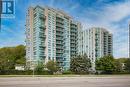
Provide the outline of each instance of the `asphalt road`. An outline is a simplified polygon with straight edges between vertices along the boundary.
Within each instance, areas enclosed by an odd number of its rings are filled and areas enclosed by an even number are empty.
[[[86,76],[82,77],[0,77],[0,87],[130,87],[130,75],[126,76],[109,76],[97,77],[93,76],[89,77]]]

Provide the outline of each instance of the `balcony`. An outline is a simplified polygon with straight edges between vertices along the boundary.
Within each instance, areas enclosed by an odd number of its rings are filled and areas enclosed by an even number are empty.
[[[63,34],[63,28],[56,28],[57,33],[58,32],[62,32]]]
[[[63,49],[63,47],[61,46],[56,46],[56,49]]]
[[[46,38],[46,35],[39,35],[40,38]]]
[[[45,45],[41,45],[40,43],[39,50],[44,50],[46,46]]]
[[[57,23],[56,26],[57,28],[61,28],[64,29],[64,26],[61,24]]]
[[[71,47],[76,47],[76,45],[71,45]]]
[[[57,61],[63,61],[63,58],[56,58]]]
[[[73,40],[77,40],[77,38],[76,37],[72,37],[71,35],[70,39]]]
[[[56,19],[56,23],[58,23],[62,25],[64,24],[64,21],[59,19]]]
[[[71,24],[71,28],[77,29],[77,25],[73,24]]]
[[[45,44],[46,43],[44,43],[38,44],[42,47],[46,47]]]
[[[60,33],[56,32],[56,35],[59,36],[63,36],[63,33],[58,32]]]
[[[56,54],[56,57],[61,58],[62,56],[62,54]]]
[[[40,38],[41,41],[39,42],[45,43],[45,39],[47,38]]]
[[[41,54],[43,55],[39,55],[39,57],[44,58],[46,57],[45,54]]]
[[[45,25],[40,25],[39,27],[40,29],[44,29],[45,30],[46,29]]]
[[[63,53],[63,51],[56,51],[57,54],[59,54]]]
[[[56,40],[61,40],[59,41],[63,40],[63,38],[57,37],[56,36]]]
[[[75,49],[71,49],[71,51],[78,51]]]
[[[72,30],[71,28],[71,32],[76,33],[77,33],[77,30],[72,29],[74,30]]]
[[[64,19],[60,17],[58,17],[57,15],[56,20],[59,20],[64,21]]]
[[[46,19],[46,15],[45,17],[42,13],[39,17],[41,20],[45,20]]]
[[[72,44],[76,44],[76,41],[71,41]]]
[[[71,36],[76,36],[74,37],[78,36],[74,33],[71,33]]]
[[[61,45],[64,43],[57,41],[56,40],[56,44]]]
[[[77,55],[75,54],[71,54],[71,57],[75,57]]]

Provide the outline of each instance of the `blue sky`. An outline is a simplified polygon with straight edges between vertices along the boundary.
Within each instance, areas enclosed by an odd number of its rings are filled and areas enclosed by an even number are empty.
[[[71,15],[75,20],[77,20],[82,23],[83,27],[83,29],[87,29],[93,27],[103,27],[105,28],[112,33],[113,33],[113,51],[114,55],[116,58],[123,57],[128,57],[128,24],[130,21],[130,0],[15,0],[15,18],[7,19],[2,19],[2,29],[0,33],[0,47],[9,46],[15,46],[21,44],[25,44],[25,30],[26,14],[28,7],[31,6],[39,5],[44,6],[49,6],[55,8],[57,8],[63,10],[67,13]]]

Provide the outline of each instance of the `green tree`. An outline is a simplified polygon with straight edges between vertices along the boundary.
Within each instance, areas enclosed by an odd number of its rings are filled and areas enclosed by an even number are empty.
[[[104,73],[110,74],[111,73],[114,71],[115,71],[114,58],[113,56],[109,55],[107,56],[105,56],[96,60],[96,70],[99,70],[103,72]]]
[[[5,70],[14,69],[16,63],[17,64],[25,64],[25,46],[21,45],[14,47],[6,47],[0,48],[0,68],[1,70]]]
[[[55,62],[51,60],[46,63],[46,67],[52,74],[58,71],[58,64]]]
[[[127,62],[128,58],[118,58],[120,59],[115,59],[115,71],[116,73],[121,72],[125,72],[128,71],[124,69],[126,68],[124,64],[126,64],[126,60]]]
[[[121,63],[125,63],[126,62],[128,58],[119,58],[115,60],[119,60]]]
[[[3,59],[1,59],[0,62],[0,70],[5,70],[14,69],[14,64],[13,60]]]
[[[3,47],[5,48],[1,48],[0,51],[0,62],[1,70],[6,70],[15,68],[14,67],[14,60],[15,60],[12,54],[14,50],[14,48],[12,47]]]
[[[43,63],[42,62],[38,62],[38,64],[35,69],[36,74],[42,74],[42,72],[43,72],[45,67]]]
[[[121,72],[123,71],[122,67],[122,63],[121,62],[119,59],[115,59],[115,64],[114,62],[115,66],[115,72],[118,72],[116,73]]]
[[[129,72],[130,72],[130,59],[129,57],[125,63],[125,70]]]
[[[26,51],[25,50],[25,46],[21,45],[15,47],[15,52],[14,50],[15,54],[14,52],[15,60],[15,62],[18,64],[25,64],[25,60],[26,62],[25,57]]]
[[[90,68],[91,68],[91,62],[89,58],[88,58],[86,54],[82,56],[80,55],[79,55],[73,58],[71,58],[70,69],[72,72],[79,74],[84,74],[88,73]]]

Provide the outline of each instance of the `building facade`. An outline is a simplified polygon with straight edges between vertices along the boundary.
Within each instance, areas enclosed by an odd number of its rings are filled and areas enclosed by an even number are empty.
[[[32,67],[40,62],[44,63],[44,64],[48,62],[50,60],[57,61],[61,67],[61,68],[65,70],[69,69],[70,65],[70,58],[74,56],[78,53],[78,34],[80,30],[81,32],[81,24],[78,22],[74,21],[72,17],[62,11],[55,9],[47,7],[43,7],[38,6],[34,7],[30,7],[28,10],[26,20],[26,52],[27,66]]]
[[[80,41],[78,53],[81,55],[87,54],[87,56],[91,59],[92,65],[92,70],[95,70],[95,60],[98,58],[102,57],[106,55],[113,55],[113,40],[112,36],[113,38],[112,34],[107,31],[107,30],[103,28],[94,27],[88,30],[85,30],[81,32],[80,31],[79,37],[80,35],[79,41]]]

